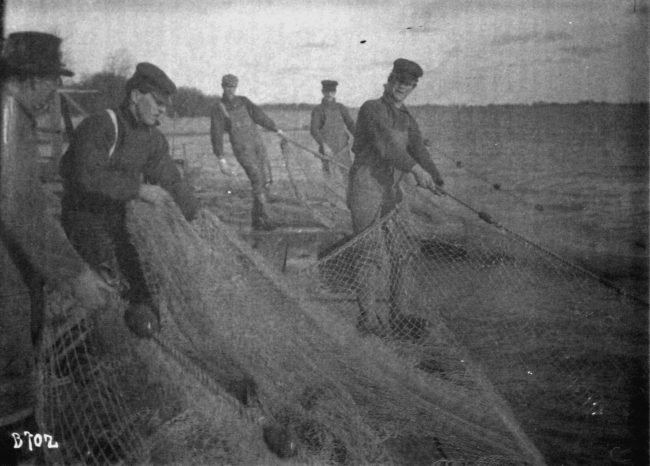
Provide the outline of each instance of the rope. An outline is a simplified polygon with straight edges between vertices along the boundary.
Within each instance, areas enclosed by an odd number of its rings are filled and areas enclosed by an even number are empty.
[[[479,218],[489,224],[507,233],[521,241],[531,246],[547,255],[576,270],[610,288],[614,290],[624,297],[637,301],[648,307],[648,301],[634,294],[628,292],[620,287],[597,274],[567,260],[555,253],[537,244],[493,220],[491,216],[485,212],[479,211],[464,201],[438,187],[435,189],[440,193],[450,198],[478,215]]]
[[[152,340],[164,351],[177,361],[181,366],[185,370],[195,377],[202,385],[210,390],[219,398],[226,402],[244,419],[256,425],[263,425],[263,422],[268,415],[256,413],[251,409],[247,409],[233,396],[216,383],[210,375],[182,352],[158,336],[152,335]],[[260,401],[256,400],[257,407],[262,411]]]
[[[453,159],[440,149],[435,146],[428,140],[426,140],[425,145],[432,148],[442,156],[448,160],[454,163],[456,167],[461,168],[466,172],[478,179],[486,183],[491,185],[493,189],[498,190],[502,189],[500,183],[492,183],[484,177],[464,167],[462,162],[453,160]]]
[[[463,163],[461,161],[457,161],[453,159],[443,151],[435,146],[428,140],[424,141],[426,146],[431,148],[444,158],[454,163],[456,167],[461,169],[473,177],[485,183],[490,185],[493,189],[497,190],[501,190],[501,183],[492,183],[491,181],[475,172],[464,167]],[[530,202],[520,196],[514,195],[512,191],[508,190],[508,195],[515,198],[521,202],[526,204],[530,204]],[[535,204],[534,206],[535,210],[542,211],[545,209],[541,204]]]
[[[307,199],[306,198],[295,182],[290,166],[289,157],[287,153],[288,148],[287,147],[286,140],[283,139],[280,145],[281,149],[281,153],[283,157],[286,170],[295,194],[302,208],[309,208]],[[316,209],[308,209],[314,219],[319,223],[330,229],[334,227],[336,224],[322,214]],[[283,265],[283,272],[286,265],[287,255],[289,244],[287,244],[287,251],[286,249]]]
[[[73,99],[67,93],[63,92],[63,93],[59,94],[65,98],[61,100],[63,101],[64,100],[77,110],[82,116],[87,116],[89,112],[87,112]],[[98,92],[96,91],[86,91],[89,92]]]
[[[280,143],[281,153],[290,183],[297,198],[301,206],[306,207],[307,203],[305,198],[300,191],[297,186],[290,168],[290,163],[288,155],[286,149],[286,143],[284,143],[285,139]]]
[[[74,131],[74,126],[71,118],[71,114],[68,101],[71,98],[65,94],[61,94],[65,97],[60,100],[61,111],[63,118],[68,142],[72,141],[72,135]]]
[[[480,219],[493,226],[509,234],[523,242],[548,255],[608,287],[611,288],[624,297],[637,301],[647,306],[649,305],[648,301],[634,294],[628,292],[615,284],[596,274],[582,267],[567,260],[547,249],[533,242],[493,220],[491,216],[485,212],[479,211],[464,201],[448,193],[440,188],[436,188],[439,193],[447,196],[453,200],[477,214]],[[326,157],[289,138],[285,135],[283,138],[289,142],[321,159],[343,168],[350,169]],[[429,143],[427,145],[431,147],[447,159],[454,161],[439,149]],[[484,178],[479,176],[464,168],[464,170],[481,180],[489,184],[489,181]],[[491,186],[498,191],[501,187],[500,184],[495,183]],[[461,169],[462,163],[456,161],[456,165]]]
[[[349,167],[345,165],[328,158],[317,152],[290,138],[286,134],[280,137],[302,149],[310,153],[320,159],[342,168],[349,171]]]

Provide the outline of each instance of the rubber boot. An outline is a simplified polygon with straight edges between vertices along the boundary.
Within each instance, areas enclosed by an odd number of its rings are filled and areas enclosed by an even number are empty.
[[[271,221],[267,213],[267,197],[264,191],[258,194],[254,194],[253,198],[252,221],[252,229],[259,231],[270,231],[278,227],[274,222]]]

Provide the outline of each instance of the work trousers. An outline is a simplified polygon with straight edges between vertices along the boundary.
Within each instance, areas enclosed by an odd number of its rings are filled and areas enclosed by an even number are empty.
[[[113,283],[124,284],[126,281],[127,286],[122,286],[122,297],[132,304],[148,304],[156,311],[145,277],[137,251],[129,239],[124,211],[103,214],[84,211],[64,209],[62,217],[62,225],[71,242],[82,258],[104,277]]]
[[[352,172],[348,193],[348,206],[351,212],[353,231],[358,238],[357,277],[357,300],[362,320],[377,320],[379,325],[383,326],[383,313],[378,302],[378,293],[383,289],[382,270],[388,269],[387,283],[388,295],[388,322],[394,321],[404,310],[406,299],[404,283],[405,267],[409,257],[409,251],[407,237],[397,213],[399,196],[396,192],[397,184],[389,186],[381,185],[371,175],[371,167],[363,166]]]
[[[267,209],[269,191],[269,187],[272,182],[270,166],[266,149],[263,143],[259,137],[253,137],[246,141],[242,141],[233,145],[233,151],[237,160],[244,170],[249,179],[252,189],[253,206],[251,214],[253,227],[257,226],[261,223],[269,220]]]

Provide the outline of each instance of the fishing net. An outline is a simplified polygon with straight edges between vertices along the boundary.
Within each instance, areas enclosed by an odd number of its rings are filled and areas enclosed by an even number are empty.
[[[461,243],[428,234],[406,211],[396,211],[362,234],[321,251],[322,260],[290,277],[283,276],[207,210],[189,225],[173,204],[160,208],[138,202],[132,206],[128,222],[151,287],[160,301],[163,331],[155,341],[135,341],[121,325],[119,304],[103,315],[70,320],[62,336],[49,338],[45,375],[46,423],[76,461],[100,464],[119,460],[168,462],[266,463],[274,460],[262,440],[280,455],[337,464],[604,464],[630,461],[640,434],[634,430],[635,411],[644,406],[637,394],[646,349],[643,305],[625,297],[526,245],[479,223],[469,226]],[[370,332],[359,329],[359,301],[371,298]],[[280,443],[268,438],[279,431]]]
[[[295,433],[297,441],[303,447],[327,458],[356,462],[376,462],[387,456],[386,441],[401,437],[418,440],[426,439],[440,443],[439,459],[461,452],[468,460],[490,455],[525,459],[528,455],[498,416],[492,402],[441,380],[431,379],[427,372],[414,370],[380,340],[362,338],[346,317],[304,291],[309,284],[286,283],[213,216],[206,212],[192,229],[184,223],[145,212],[148,206],[140,205],[132,220],[141,225],[136,240],[146,263],[151,265],[151,283],[160,293],[188,346],[176,346],[198,353],[201,360],[211,359],[216,352],[238,356],[232,366],[242,367],[240,375],[236,368],[217,376],[226,387],[233,378],[255,380],[258,401],[265,416]],[[158,222],[173,224],[173,235]],[[170,282],[159,271],[172,269]],[[499,398],[491,391],[491,400]]]
[[[59,442],[59,449],[45,451],[50,464],[282,464],[281,458],[296,456],[300,464],[467,465],[643,465],[647,435],[647,304],[594,279],[590,274],[475,216],[447,217],[407,184],[404,205],[356,237],[319,236],[318,261],[307,261],[291,271],[285,268],[290,245],[281,233],[256,233],[248,243],[206,208],[190,225],[171,202],[161,206],[133,202],[129,207],[128,227],[161,312],[162,332],[153,339],[137,340],[123,325],[124,303],[116,298],[105,311],[90,315],[65,296],[50,294],[46,330],[42,344],[39,422]],[[336,179],[314,184],[313,170],[289,156],[282,163],[290,175],[284,187],[327,228],[340,224],[324,200],[342,211],[345,186]]]
[[[140,341],[134,339],[122,322],[124,304],[117,297],[104,313],[91,314],[75,305],[75,300],[53,292],[49,298],[48,319],[41,347],[40,394],[37,415],[40,427],[50,434],[57,444],[57,449],[44,449],[45,461],[51,464],[223,464],[227,463],[254,464],[255,458],[268,456],[257,425],[257,412],[243,414],[239,403],[223,387],[208,379],[191,357],[162,342]]]

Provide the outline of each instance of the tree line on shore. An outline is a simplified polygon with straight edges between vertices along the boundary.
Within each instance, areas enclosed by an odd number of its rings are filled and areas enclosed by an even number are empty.
[[[87,113],[95,112],[110,107],[117,107],[124,99],[124,88],[128,77],[112,70],[106,70],[94,74],[82,77],[79,81],[66,85],[63,90],[70,93],[75,102]],[[197,88],[180,86],[171,98],[172,105],[168,112],[175,117],[208,117],[213,106],[217,104],[220,96],[212,95],[206,95]],[[311,110],[314,105],[306,104],[272,104],[261,106],[267,108],[280,108],[288,110]],[[74,108],[70,110],[76,115],[80,113],[78,109]]]
[[[110,107],[117,107],[124,99],[124,88],[132,67],[129,63],[121,63],[119,57],[114,57],[112,61],[110,57],[104,70],[90,75],[82,76],[80,80],[64,86],[64,91],[72,94],[72,98],[85,112],[90,113]],[[197,88],[181,86],[172,97],[172,106],[168,110],[171,117],[208,117],[213,106],[217,104],[220,96],[205,94]],[[277,103],[260,105],[266,110],[290,110],[294,111],[311,110],[316,104],[298,103],[292,103],[286,104]],[[584,101],[577,105],[611,105],[604,102]],[[561,104],[549,102],[534,102],[532,106],[552,106]],[[72,108],[73,115],[81,116],[78,108]],[[518,104],[498,105],[501,107],[522,106]],[[647,107],[648,102],[638,104]],[[425,105],[425,107],[436,107],[436,105]],[[486,105],[490,107],[495,105]]]

